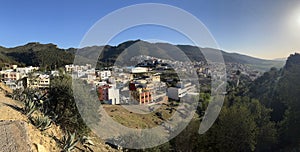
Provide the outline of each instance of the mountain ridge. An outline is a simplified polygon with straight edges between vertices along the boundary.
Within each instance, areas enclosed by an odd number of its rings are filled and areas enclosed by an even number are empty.
[[[189,45],[175,45],[167,43],[151,43],[146,41],[138,40],[131,40],[121,43],[116,46],[107,45],[101,46],[95,46],[80,48],[81,52],[86,52],[91,54],[89,55],[95,55],[99,50],[103,49],[103,51],[99,58],[99,63],[110,63],[116,61],[120,55],[125,53],[127,49],[128,50],[132,49],[136,52],[128,52],[127,56],[130,55],[143,54],[148,55],[153,54],[163,58],[172,58],[176,60],[181,60],[182,53],[186,54],[187,57],[192,61],[205,61],[206,59],[201,51],[205,52],[209,54],[214,55],[220,50],[226,63],[234,63],[247,64],[252,67],[259,70],[265,71],[269,69],[274,66],[278,68],[282,67],[284,63],[283,61],[279,61],[262,59],[249,56],[237,53],[229,53],[222,50],[211,48],[203,48],[195,46]],[[52,69],[56,67],[61,67],[66,64],[72,64],[78,48],[70,48],[64,49],[60,48],[56,45],[51,43],[46,44],[42,44],[38,42],[31,42],[24,45],[9,48],[1,47],[0,45],[0,61],[11,63],[20,63],[26,65],[40,66],[46,68]],[[86,53],[81,56],[88,56]],[[124,60],[128,58],[124,58]]]

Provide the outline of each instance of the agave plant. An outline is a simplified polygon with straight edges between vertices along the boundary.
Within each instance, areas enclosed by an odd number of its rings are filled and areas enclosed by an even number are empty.
[[[16,90],[13,90],[12,95],[12,99],[15,100],[20,100],[20,96],[22,95],[22,90],[18,89],[14,89]]]
[[[63,137],[62,140],[62,148],[64,152],[70,152],[74,149],[76,145],[79,141],[76,139],[76,135],[74,132],[73,134],[68,131],[67,132]]]
[[[36,107],[35,102],[29,99],[25,100],[24,108],[24,112],[26,115],[27,116],[31,116],[31,115],[36,109]]]
[[[91,148],[91,146],[94,146],[94,144],[92,140],[91,141],[92,138],[88,136],[83,136],[80,140],[80,142],[83,146],[84,148],[90,150],[88,151],[93,151]]]
[[[53,122],[57,122],[56,121],[58,118],[58,116],[55,112],[48,108],[48,106],[42,106],[41,108],[40,106],[40,111],[44,114],[48,116]]]
[[[51,119],[47,116],[39,116],[34,120],[34,124],[39,130],[43,131],[51,127],[51,123],[52,123]]]

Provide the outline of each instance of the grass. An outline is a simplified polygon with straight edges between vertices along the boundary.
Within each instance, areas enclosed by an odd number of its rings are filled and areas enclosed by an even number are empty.
[[[120,105],[105,105],[103,106],[106,111],[110,117],[114,120],[127,127],[140,129],[151,128],[152,128],[160,124],[165,120],[171,117],[175,112],[175,109],[171,114],[168,109],[167,111],[166,108],[170,108],[170,105],[168,104],[162,104],[158,109],[148,114],[139,114],[132,112],[131,112],[124,108]],[[156,112],[160,112],[162,115],[162,119],[155,114]]]

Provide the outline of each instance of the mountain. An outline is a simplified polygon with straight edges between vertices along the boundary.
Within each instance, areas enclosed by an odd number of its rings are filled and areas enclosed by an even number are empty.
[[[16,64],[20,65],[20,63],[19,63],[10,57],[5,55],[6,54],[0,53],[0,67],[6,66],[5,65],[5,63],[10,64]]]
[[[266,71],[270,69],[272,67],[280,68],[284,65],[284,61],[267,60],[263,59],[256,58],[248,56],[235,53],[229,53],[222,51],[223,57],[226,63],[228,62],[235,63],[247,64],[248,65],[251,67],[260,71]]]
[[[127,64],[133,56],[142,55],[147,55],[165,59],[172,59],[175,61],[187,61],[188,59],[192,61],[200,61],[207,62],[202,52],[204,52],[210,56],[216,56],[220,50],[209,48],[204,48],[188,45],[174,45],[166,43],[151,43],[139,40],[129,41],[122,43],[117,46],[112,46],[108,45],[102,46],[96,46],[81,48],[80,47],[78,56],[82,62],[86,63],[90,62],[89,58],[97,56],[99,51],[102,50],[102,52],[98,59],[100,65],[111,65],[114,63],[122,63]],[[56,67],[61,67],[64,65],[73,63],[77,48],[62,49],[53,44],[42,44],[35,42],[33,43],[29,43],[25,45],[12,48],[8,48],[0,47],[0,61],[3,63],[18,63],[27,65],[38,66],[50,69],[54,69]],[[235,53],[228,53],[221,50],[225,63],[235,63],[246,64],[260,71],[265,71],[274,66],[279,68],[283,66],[284,61],[265,60]]]
[[[250,86],[249,92],[250,96],[254,98],[259,99],[261,103],[267,107],[272,109],[271,117],[272,121],[277,122],[280,129],[279,135],[280,139],[278,146],[286,151],[298,151],[300,144],[300,135],[296,133],[300,132],[300,102],[299,98],[300,92],[300,54],[295,53],[295,54],[289,56],[283,68],[281,69],[272,68],[271,70],[265,73],[259,78],[254,81]]]
[[[280,68],[284,65],[284,61],[278,61],[261,59],[235,53],[229,53],[224,51],[211,48],[199,48],[194,46],[182,45],[176,45],[191,58],[195,60],[203,60],[204,57],[201,52],[196,53],[199,49],[206,54],[210,56],[215,56],[221,52],[223,56],[225,63],[233,63],[244,64],[248,65],[253,68],[260,71],[266,71],[270,69],[271,67],[275,67]]]
[[[0,49],[0,56],[1,58],[1,54],[9,59],[13,60],[14,61],[6,60],[2,61],[6,63],[11,63],[15,62],[27,65],[38,66],[49,69],[53,69],[57,66],[58,67],[60,67],[66,64],[70,64],[72,63],[74,58],[74,54],[63,49],[58,48],[55,44],[51,44],[29,43],[25,45],[12,48],[4,48]]]
[[[138,40],[134,41],[128,41],[121,44],[117,46],[108,46],[110,45],[102,46],[96,46],[80,49],[81,55],[88,58],[96,55],[102,49],[102,53],[99,59],[99,63],[106,63],[103,65],[112,65],[117,61],[116,63],[120,65],[133,65],[130,61],[132,57],[140,55],[147,55],[164,59],[170,59],[176,61],[187,61],[188,59],[192,61],[201,61],[206,62],[205,57],[202,52],[209,56],[216,56],[221,52],[226,63],[233,63],[246,64],[255,69],[261,71],[266,71],[273,67],[281,68],[284,65],[284,61],[265,60],[252,57],[235,53],[228,53],[224,51],[211,48],[202,48],[194,46],[188,45],[174,45],[166,43],[150,43],[145,41]]]

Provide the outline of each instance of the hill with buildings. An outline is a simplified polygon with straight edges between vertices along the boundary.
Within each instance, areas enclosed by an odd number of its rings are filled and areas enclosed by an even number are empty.
[[[98,60],[99,65],[112,65],[116,60],[121,61],[126,61],[130,60],[130,57],[137,55],[147,55],[164,59],[183,60],[182,56],[187,56],[192,61],[200,61],[207,62],[202,52],[211,55],[216,55],[219,50],[210,48],[200,48],[195,46],[185,45],[174,45],[166,43],[150,43],[145,41],[137,40],[135,41],[129,41],[122,43],[117,46],[112,46],[108,45],[104,46],[97,46],[87,47],[79,49],[81,53],[80,56],[88,57],[97,55],[98,51],[103,50]],[[1,63],[16,64],[22,64],[28,66],[37,66],[48,69],[53,69],[64,66],[64,65],[73,63],[74,58],[77,51],[75,48],[62,49],[53,44],[42,44],[35,42],[26,44],[26,45],[9,48],[0,47],[0,59]],[[225,62],[230,63],[246,64],[260,71],[265,71],[273,67],[281,68],[283,65],[285,61],[269,60],[260,59],[235,53],[228,53],[224,51],[221,51]],[[89,62],[87,58],[82,58],[82,61]]]
[[[103,103],[110,116],[116,121],[128,127],[137,128],[150,128],[161,123],[172,115],[177,107],[178,99],[190,95],[198,95],[201,106],[197,109],[197,113],[188,127],[178,136],[164,146],[181,151],[196,151],[200,149],[208,152],[212,147],[214,151],[269,151],[279,149],[286,151],[296,151],[299,146],[300,136],[294,133],[299,131],[300,116],[298,116],[300,107],[299,100],[300,54],[290,55],[282,69],[272,68],[261,76],[254,71],[246,68],[250,65],[264,66],[264,62],[269,66],[276,62],[254,58],[242,55],[222,52],[227,65],[228,75],[222,75],[227,77],[228,86],[226,92],[225,101],[219,116],[210,130],[205,135],[198,135],[197,131],[210,99],[210,90],[195,94],[196,87],[192,85],[195,79],[188,83],[184,81],[180,82],[169,66],[173,64],[184,73],[188,74],[195,70],[190,67],[195,67],[202,86],[211,78],[211,72],[205,63],[205,59],[197,47],[185,45],[174,45],[163,43],[150,43],[143,41],[129,41],[116,46],[97,46],[82,48],[81,58],[92,57],[103,47],[103,51],[99,59],[100,63],[105,65],[114,62],[128,61],[133,56],[137,56],[135,60],[142,61],[138,67],[117,67],[113,70],[102,69],[98,70],[89,65],[65,65],[65,71],[47,71],[43,68],[51,69],[53,67],[19,67],[15,65],[5,66],[9,69],[2,69],[2,81],[8,86],[13,83],[25,83],[20,86],[29,89],[11,91],[1,88],[6,93],[1,95],[0,109],[1,113],[0,120],[6,120],[13,116],[19,116],[15,120],[21,120],[34,128],[37,134],[50,132],[54,129],[59,130],[54,137],[49,138],[39,137],[55,145],[40,144],[46,148],[64,148],[68,143],[64,143],[64,139],[72,135],[67,131],[76,132],[80,141],[87,135],[94,137],[83,121],[75,105],[75,97],[82,101],[89,98],[87,91],[91,91],[90,87],[97,91],[99,100]],[[24,46],[13,48],[0,48],[2,54],[13,62],[22,60],[22,64],[45,63],[40,61],[49,53],[46,65],[51,63],[55,66],[60,58],[68,64],[74,56],[76,49],[60,49],[52,44],[31,43]],[[118,104],[127,104],[129,100],[133,103],[143,105],[156,103],[164,105],[149,115],[136,115],[119,107]],[[81,102],[88,107],[84,114],[97,113],[100,102],[92,100],[95,102]],[[81,87],[77,94],[72,91],[72,75],[80,78],[73,84],[88,84],[88,87]],[[197,62],[178,62],[183,60],[179,57],[183,51],[190,59]],[[62,56],[52,62],[51,58],[55,57],[55,52],[62,53],[70,58]],[[100,149],[96,151],[110,150],[102,142],[98,142]],[[215,49],[199,48],[212,54],[218,53]],[[19,53],[26,57],[31,53],[31,59],[23,59],[19,56],[11,55]],[[83,141],[77,149],[86,148]],[[4,95],[9,96],[21,102],[6,98]],[[48,123],[40,125],[39,120],[43,120]],[[36,138],[29,136],[33,141],[33,147]],[[173,62],[170,58],[176,58],[177,62]],[[99,120],[93,117],[93,123]],[[24,81],[18,81],[24,76]],[[188,146],[181,143],[190,143]],[[14,111],[16,114],[8,115]]]

